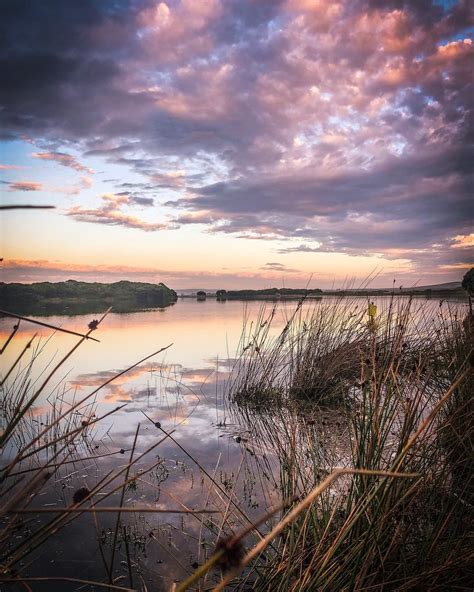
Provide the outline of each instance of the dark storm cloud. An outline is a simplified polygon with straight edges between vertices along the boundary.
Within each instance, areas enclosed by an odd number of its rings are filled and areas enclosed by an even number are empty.
[[[76,139],[86,137],[92,130],[96,131],[103,123],[107,105],[115,101],[126,100],[126,95],[115,84],[121,69],[117,58],[122,53],[122,47],[132,43],[132,39],[123,38],[121,45],[114,44],[113,38],[97,38],[94,33],[101,25],[118,26],[126,34],[126,29],[123,25],[129,16],[128,2],[100,3],[89,0],[78,2],[67,2],[60,0],[47,0],[33,3],[26,0],[8,0],[1,5],[0,32],[1,46],[0,75],[2,80],[0,120],[3,128],[18,133],[36,133],[54,136],[59,140],[69,137]]]

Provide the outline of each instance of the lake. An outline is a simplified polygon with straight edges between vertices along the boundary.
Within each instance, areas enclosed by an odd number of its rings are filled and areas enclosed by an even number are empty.
[[[224,523],[227,528],[237,530],[269,508],[278,498],[279,466],[270,446],[252,433],[252,423],[224,400],[223,390],[238,349],[244,323],[250,328],[264,308],[270,313],[274,303],[205,300],[201,302],[186,297],[168,308],[125,314],[109,314],[93,335],[100,343],[87,341],[65,362],[36,403],[32,419],[38,426],[50,421],[51,405],[66,405],[83,397],[105,382],[153,352],[172,344],[167,350],[138,365],[100,390],[95,397],[96,410],[88,406],[78,408],[84,417],[107,414],[122,404],[120,411],[106,417],[77,444],[79,456],[104,456],[61,468],[48,488],[32,505],[53,508],[70,504],[73,494],[81,486],[91,487],[110,469],[126,464],[139,425],[135,456],[163,438],[163,442],[144,456],[134,471],[154,465],[152,473],[139,477],[126,492],[125,505],[148,505],[162,509],[218,508],[224,515],[127,515],[129,550],[124,539],[115,563],[116,576],[126,578],[125,553],[131,553],[138,574],[159,589],[167,589],[173,581],[190,573],[210,553]],[[104,578],[96,540],[99,536],[104,548],[109,547],[115,520],[111,515],[101,515],[97,526],[86,513],[50,540],[47,554],[33,550],[31,572],[37,575],[79,574],[85,579]],[[38,334],[36,345],[31,351],[37,357],[31,379],[39,385],[49,371],[77,342],[77,337],[51,331],[22,321],[16,336],[2,356],[2,370],[7,369],[34,334]],[[83,333],[95,315],[46,317],[43,321]],[[283,302],[278,305],[272,330],[275,335],[284,327],[297,303]],[[418,299],[413,314],[423,318],[437,314],[439,301]],[[15,321],[3,317],[0,321],[0,338],[4,344]],[[366,316],[367,298],[351,298],[350,302],[359,315]],[[34,590],[73,590],[77,587],[49,583]],[[30,524],[18,532],[18,541],[26,540],[35,526]],[[380,315],[389,305],[389,298],[376,298]],[[331,434],[335,447],[344,436],[334,429]],[[305,304],[306,308],[322,306],[322,300]],[[118,504],[119,491],[111,497],[110,506]]]

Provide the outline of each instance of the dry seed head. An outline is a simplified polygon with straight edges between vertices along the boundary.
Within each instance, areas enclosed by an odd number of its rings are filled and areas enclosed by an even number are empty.
[[[90,495],[90,490],[86,487],[82,487],[75,491],[75,492],[73,496],[73,502],[74,504],[78,504],[80,503]]]
[[[234,540],[233,536],[225,539],[221,539],[217,542],[216,551],[223,551],[223,554],[217,563],[223,572],[229,571],[239,566],[245,554],[244,548],[240,540]]]

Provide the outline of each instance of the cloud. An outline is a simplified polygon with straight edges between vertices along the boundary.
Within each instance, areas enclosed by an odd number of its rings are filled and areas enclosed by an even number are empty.
[[[10,165],[0,164],[0,170],[20,170],[24,168],[26,168],[25,167],[14,165]]]
[[[54,276],[57,280],[61,279],[91,277],[101,277],[106,278],[112,281],[116,278],[130,277],[130,278],[139,276],[145,278],[157,277],[163,270],[147,267],[137,267],[118,265],[103,265],[81,264],[70,263],[58,261],[52,261],[41,259],[32,260],[18,259],[5,259],[2,263],[3,270],[5,274],[14,274],[24,281],[32,281],[48,275]]]
[[[319,253],[322,251],[321,246],[318,242],[315,247],[313,246],[302,244],[295,246],[281,248],[276,251],[280,254],[301,253]]]
[[[81,175],[77,182],[63,186],[45,186],[43,183],[26,181],[7,182],[10,191],[47,191],[51,193],[58,193],[68,195],[76,195],[80,194],[82,190],[90,188],[93,184],[92,178],[82,175]]]
[[[30,282],[43,281],[47,278],[51,281],[64,281],[68,279],[75,279],[85,281],[96,281],[111,282],[125,279],[156,283],[161,281],[176,289],[194,288],[198,286],[213,289],[224,287],[230,289],[237,289],[245,285],[253,286],[257,288],[270,287],[281,282],[281,271],[269,270],[262,270],[250,271],[246,270],[228,271],[186,269],[178,271],[172,269],[138,266],[87,264],[70,263],[63,261],[12,259],[5,259],[2,263],[2,277],[4,281],[13,282]],[[294,281],[297,286],[305,285],[308,281],[308,275],[302,272]],[[333,276],[320,276],[318,280],[324,279],[330,286],[334,280]]]
[[[185,186],[186,176],[184,171],[174,171],[169,173],[158,173],[148,172],[148,175],[150,182],[153,186],[165,188],[181,188]]]
[[[468,261],[471,261],[467,264],[461,263],[440,265],[440,269],[445,270],[453,270],[466,271],[469,269],[474,267],[474,257],[473,257]]]
[[[146,221],[125,213],[122,211],[122,207],[135,203],[141,203],[135,198],[131,198],[127,195],[107,194],[101,195],[102,206],[95,209],[88,209],[81,206],[74,206],[68,210],[67,215],[80,222],[87,222],[115,226],[121,226],[150,232],[160,230],[167,228],[167,224]]]
[[[453,237],[452,241],[451,248],[460,248],[464,249],[469,248],[474,248],[474,234],[470,233],[469,235],[458,235]]]
[[[135,204],[143,206],[153,206],[154,202],[153,198],[144,197],[139,195],[133,194],[132,193],[129,197],[129,201]]]
[[[22,181],[15,182],[9,182],[9,189],[12,191],[39,191],[43,190],[43,184],[38,182]]]
[[[201,224],[212,225],[216,221],[215,217],[211,213],[200,211],[195,213],[185,214],[176,217],[174,221],[179,224],[187,225],[192,224]]]
[[[144,191],[174,192],[167,204],[182,211],[173,215],[177,224],[203,224],[212,232],[265,240],[288,239],[287,252],[391,253],[403,247],[406,258],[433,267],[424,255],[435,243],[450,247],[452,237],[468,235],[473,222],[471,204],[473,123],[471,71],[474,48],[470,27],[474,23],[472,3],[462,0],[443,7],[436,1],[370,0],[340,0],[331,3],[294,0],[131,1],[75,2],[64,11],[60,0],[29,3],[22,0],[3,7],[0,25],[2,93],[0,124],[7,138],[28,136],[45,138],[56,151],[36,153],[71,168],[84,166],[66,152],[73,149],[127,167],[147,179],[142,185],[129,180],[121,188],[130,190],[128,203],[89,209],[78,206],[68,214],[79,220],[139,228],[142,222],[124,213],[124,207],[152,205]],[[462,249],[449,249],[451,258]]]
[[[281,272],[292,273],[301,273],[301,271],[296,269],[293,269],[288,267],[283,264],[276,262],[266,262],[261,268],[261,269]]]
[[[42,152],[38,153],[33,153],[31,156],[34,158],[43,160],[52,161],[56,162],[63,166],[74,169],[74,170],[90,174],[94,173],[93,169],[85,166],[78,162],[76,158],[72,155],[60,152]]]
[[[178,62],[200,54],[207,54],[214,46],[213,36],[209,26],[223,13],[223,4],[218,0],[209,0],[205,2],[195,2],[191,0],[182,0],[172,5],[166,2],[157,2],[139,12],[137,16],[138,25],[143,35],[143,46],[146,53],[156,62]]]
[[[48,190],[55,193],[61,193],[67,195],[78,195],[84,190],[92,187],[93,183],[93,178],[83,175],[81,175],[78,181],[72,184],[60,187],[53,187]]]
[[[393,157],[377,167],[348,171],[335,174],[324,174],[304,169],[292,175],[264,177],[254,180],[243,179],[196,188],[192,194],[171,204],[186,209],[199,220],[201,214],[213,221],[211,228],[214,232],[238,233],[251,232],[272,236],[299,238],[318,242],[320,246],[309,245],[299,250],[371,252],[379,252],[402,244],[406,247],[419,248],[450,237],[458,231],[472,228],[473,217],[468,186],[465,182],[466,176],[467,153],[463,150],[443,151],[437,149],[419,156]]]
[[[137,205],[141,206],[150,207],[154,205],[154,199],[146,197],[136,193],[127,191],[119,192],[113,194],[104,194],[101,198],[110,203],[114,203],[118,205]]]
[[[190,268],[178,271],[172,269],[126,265],[80,264],[63,261],[15,259],[6,258],[2,263],[2,279],[6,282],[64,281],[70,279],[107,282],[119,281],[124,279],[156,283],[163,282],[177,290],[198,287],[208,289],[239,289],[243,286],[261,288],[281,286],[282,271],[259,269],[255,271],[243,270],[222,271]],[[425,264],[415,268],[403,258],[403,249],[392,266],[385,264],[384,271],[378,274],[374,286],[391,286],[394,277],[408,284],[421,281],[425,278],[427,282],[435,282],[457,281],[472,265],[472,260],[467,251],[462,262],[449,261],[445,255],[447,249],[439,249],[434,253],[428,249],[424,252]],[[339,277],[331,270],[315,273],[310,287],[334,288],[338,280],[341,286],[347,284],[347,277],[357,277],[356,269],[353,274],[347,274]],[[311,274],[302,272],[293,274],[284,282],[287,287],[301,287],[307,285]],[[430,261],[435,257],[434,268],[430,266]],[[375,258],[374,267],[378,264]],[[359,277],[361,281],[367,278]],[[394,259],[397,254],[393,253]]]

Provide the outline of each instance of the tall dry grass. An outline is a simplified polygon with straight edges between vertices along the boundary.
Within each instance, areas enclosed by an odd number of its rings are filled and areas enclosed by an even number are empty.
[[[273,476],[280,486],[279,520],[272,511],[261,518],[269,530],[268,545],[254,539],[248,530],[230,538],[201,569],[201,573],[227,556],[234,557],[218,588],[285,591],[394,590],[469,590],[472,583],[472,465],[473,461],[472,366],[472,319],[466,319],[463,305],[392,298],[385,305],[374,326],[349,298],[307,308],[301,302],[280,332],[273,335],[270,329],[277,310],[262,311],[256,324],[244,328],[241,354],[228,385],[230,407],[237,405],[238,420],[264,451],[273,452],[279,460],[279,475]],[[181,591],[197,583],[191,579],[177,589]],[[261,463],[260,470],[268,472],[268,466]]]

